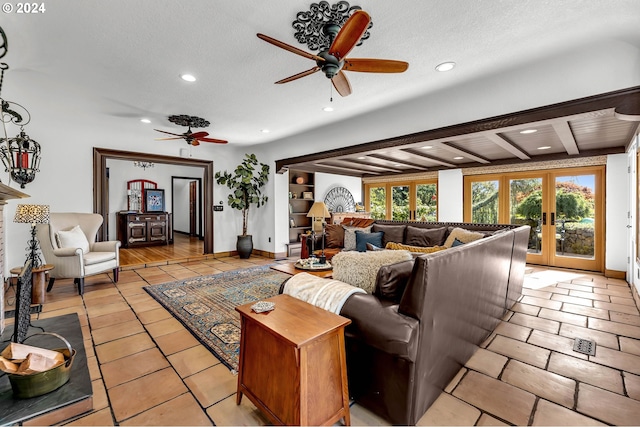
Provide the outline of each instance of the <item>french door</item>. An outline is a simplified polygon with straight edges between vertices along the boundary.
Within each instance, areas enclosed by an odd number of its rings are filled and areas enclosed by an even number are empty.
[[[588,167],[495,175],[465,176],[465,221],[481,223],[504,223],[527,224],[531,226],[527,258],[527,262],[544,265],[598,271],[604,271],[604,199],[603,184],[604,166]]]
[[[437,221],[437,183],[435,179],[426,181],[413,181],[393,183],[375,183],[365,184],[365,209],[371,213],[371,217],[375,219],[389,219],[403,221]]]

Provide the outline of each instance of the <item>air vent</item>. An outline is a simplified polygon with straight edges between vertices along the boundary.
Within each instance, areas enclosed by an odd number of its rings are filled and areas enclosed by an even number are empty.
[[[574,343],[573,350],[577,352],[593,356],[595,356],[596,342],[580,338],[576,338]]]

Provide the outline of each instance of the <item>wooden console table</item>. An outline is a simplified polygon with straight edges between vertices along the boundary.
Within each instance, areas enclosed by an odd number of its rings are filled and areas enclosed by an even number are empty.
[[[251,310],[252,303],[236,307],[241,317],[241,338],[238,383],[236,402],[239,405],[244,394],[276,425],[332,425],[343,417],[345,425],[350,425],[350,419],[344,337],[344,327],[349,324],[350,320],[296,299],[288,295],[279,295],[265,300],[277,304],[272,312],[256,313]]]

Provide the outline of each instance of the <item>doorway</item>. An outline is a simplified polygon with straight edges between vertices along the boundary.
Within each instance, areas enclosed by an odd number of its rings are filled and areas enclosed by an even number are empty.
[[[110,159],[134,161],[139,160],[176,165],[198,167],[203,169],[202,189],[203,199],[202,203],[203,211],[202,219],[203,223],[202,231],[204,242],[204,254],[213,254],[214,246],[213,232],[214,228],[213,215],[213,178],[214,172],[213,161],[169,156],[145,153],[140,153],[117,150],[93,148],[93,211],[102,215],[106,222],[108,215],[108,186],[106,161]],[[108,240],[107,227],[101,227],[97,236],[98,241]]]
[[[191,237],[197,237],[201,240],[203,239],[202,226],[202,182],[201,178],[193,177],[184,177],[172,176],[172,208],[174,224],[174,232],[182,233]]]
[[[465,176],[465,221],[480,223],[499,223],[526,224],[531,226],[527,258],[527,263],[604,272],[604,166],[588,167],[495,175]]]

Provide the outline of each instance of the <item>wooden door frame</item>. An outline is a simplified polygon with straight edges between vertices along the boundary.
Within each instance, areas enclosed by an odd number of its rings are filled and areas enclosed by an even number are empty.
[[[213,207],[213,184],[214,170],[213,161],[189,158],[175,157],[163,155],[108,149],[93,147],[93,211],[100,214],[108,221],[108,188],[106,178],[106,163],[108,159],[131,161],[138,160],[181,166],[199,167],[203,169],[203,176],[202,191],[204,195],[203,211],[204,227],[204,254],[213,254],[214,246],[213,232],[214,228]],[[99,241],[108,240],[107,227],[101,227],[97,236]]]

